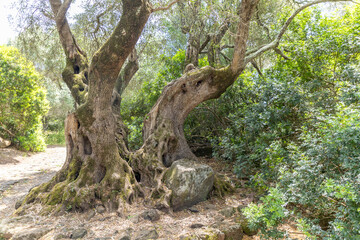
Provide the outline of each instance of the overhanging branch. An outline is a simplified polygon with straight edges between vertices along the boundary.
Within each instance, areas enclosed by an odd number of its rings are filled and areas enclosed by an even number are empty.
[[[311,2],[302,6],[296,10],[295,11],[287,20],[280,30],[280,31],[276,37],[273,41],[266,45],[262,46],[252,53],[248,55],[245,59],[245,63],[249,63],[253,59],[259,56],[263,53],[269,50],[277,48],[282,37],[293,20],[300,12],[309,7],[320,3],[329,2],[339,2],[352,1],[350,0],[316,0],[318,1]]]
[[[93,33],[97,33],[99,30],[101,25],[100,18],[104,16],[104,15],[115,7],[115,4],[110,5],[107,9],[106,9],[102,12],[96,16],[96,22],[97,24],[94,31],[93,32]]]
[[[252,60],[251,63],[252,65],[261,77],[263,77],[263,75],[260,69],[255,60]]]
[[[257,6],[256,9],[257,10],[255,16],[256,21],[258,25],[262,27],[265,31],[269,40],[271,40],[270,31],[268,27],[264,24],[262,22],[259,15],[259,10]]]

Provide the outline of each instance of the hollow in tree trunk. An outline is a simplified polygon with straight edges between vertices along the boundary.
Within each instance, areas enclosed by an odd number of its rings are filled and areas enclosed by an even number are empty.
[[[171,192],[163,183],[163,177],[166,169],[175,161],[182,158],[196,159],[189,147],[184,136],[183,125],[188,114],[198,105],[207,100],[219,97],[236,79],[245,67],[246,43],[248,36],[249,24],[253,10],[259,0],[242,0],[240,12],[240,18],[232,63],[228,67],[217,69],[209,66],[198,69],[191,69],[180,78],[166,86],[161,96],[144,121],[144,144],[139,150],[133,153],[128,153],[123,146],[118,144],[119,139],[117,135],[121,121],[114,113],[114,109],[112,98],[119,73],[126,59],[133,49],[152,10],[147,0],[123,0],[123,12],[120,21],[110,38],[93,57],[91,64],[81,64],[77,61],[87,59],[78,56],[83,56],[72,35],[66,21],[64,10],[71,1],[49,0],[55,13],[58,30],[68,63],[63,75],[75,99],[80,106],[74,113],[69,115],[66,121],[66,131],[67,157],[64,165],[51,181],[31,190],[25,199],[25,203],[38,202],[52,206],[56,206],[57,210],[85,210],[100,204],[111,210],[120,208],[126,202],[130,203],[139,196],[145,196],[146,202],[160,208],[169,208],[169,199]],[[122,159],[119,152],[126,153],[129,163]],[[78,82],[84,84],[86,88],[79,87]],[[119,151],[119,147],[125,151]]]
[[[86,57],[76,43],[65,17],[66,11],[70,5],[71,1],[49,0],[56,19],[56,25],[66,56],[67,65],[63,72],[63,77],[79,107],[67,117],[65,130],[67,153],[66,161],[61,170],[48,182],[32,189],[25,199],[23,203],[39,202],[49,206],[50,210],[77,210],[84,211],[99,204],[103,205],[109,210],[115,210],[143,195],[140,187],[130,166],[120,155],[118,147],[126,144],[117,144],[125,140],[119,134],[122,125],[119,117],[113,112],[117,109],[112,100],[119,73],[125,61],[134,48],[146,23],[151,12],[151,7],[147,0],[123,0],[123,13],[119,22],[111,36],[92,58],[92,62],[88,65]]]

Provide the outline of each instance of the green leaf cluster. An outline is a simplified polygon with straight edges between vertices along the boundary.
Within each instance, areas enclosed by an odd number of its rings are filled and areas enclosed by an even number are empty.
[[[348,9],[334,17],[323,17],[318,10],[306,11],[299,16],[291,27],[287,40],[282,45],[291,60],[278,59],[275,65],[267,69],[262,77],[255,73],[249,72],[242,76],[238,84],[242,86],[237,93],[245,100],[230,117],[233,123],[228,127],[215,146],[217,156],[235,161],[235,170],[240,177],[250,178],[251,186],[264,194],[259,203],[250,205],[243,211],[253,228],[260,228],[264,239],[278,239],[287,235],[277,230],[279,225],[288,220],[297,222],[299,229],[306,234],[309,239],[360,239],[360,123],[359,119],[360,113],[358,91],[360,85],[359,56],[360,23],[359,6],[354,9]]]
[[[34,66],[21,55],[18,50],[12,47],[0,46],[0,136],[4,138],[9,139],[20,148],[29,151],[40,151],[44,150],[45,146],[42,129],[42,119],[48,110],[48,103],[46,99],[46,92],[42,84],[42,77],[35,70]]]

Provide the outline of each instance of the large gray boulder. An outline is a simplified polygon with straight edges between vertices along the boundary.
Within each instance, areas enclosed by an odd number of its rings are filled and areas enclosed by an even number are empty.
[[[186,159],[182,159],[175,161],[167,171],[164,178],[167,187],[173,191],[171,196],[170,203],[172,207],[175,211],[184,209],[193,205],[199,202],[206,200],[210,191],[212,190],[214,182],[214,173],[213,169],[209,166],[204,164],[199,164],[194,161]]]
[[[7,140],[4,139],[0,137],[0,148],[5,148],[11,145],[11,141]]]

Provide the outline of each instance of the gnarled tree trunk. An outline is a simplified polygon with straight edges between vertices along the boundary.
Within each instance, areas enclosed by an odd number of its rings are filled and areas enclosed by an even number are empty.
[[[175,80],[166,86],[156,103],[144,121],[143,134],[143,138],[144,142],[143,146],[130,157],[130,165],[139,176],[140,184],[147,187],[146,195],[148,201],[160,208],[168,208],[170,195],[171,193],[163,183],[163,179],[166,169],[175,161],[184,158],[197,159],[191,151],[185,139],[183,128],[184,122],[189,113],[197,106],[201,103],[207,100],[217,98],[231,85],[245,68],[246,44],[251,16],[258,0],[243,0],[240,12],[240,19],[238,29],[238,46],[235,50],[235,54],[238,54],[230,66],[224,68],[218,69],[209,66],[198,69],[193,69],[187,72],[180,78]]]
[[[259,0],[242,0],[239,12],[240,17],[235,41],[234,54],[231,64],[224,68],[219,69],[209,66],[199,69],[191,68],[180,78],[173,81],[167,86],[145,120],[143,129],[144,145],[137,151],[131,154],[127,150],[121,120],[118,116],[119,89],[118,75],[125,61],[134,48],[151,12],[156,10],[152,9],[147,0],[123,0],[123,13],[119,23],[109,39],[94,56],[89,67],[85,56],[77,45],[70,31],[65,15],[72,0],[49,0],[55,16],[57,28],[67,59],[67,65],[63,73],[63,77],[79,107],[75,113],[69,115],[66,122],[66,130],[67,156],[65,164],[51,181],[33,189],[23,201],[29,203],[36,201],[52,206],[56,205],[59,210],[76,209],[83,211],[100,203],[110,210],[120,208],[124,202],[132,202],[136,197],[144,195],[147,202],[160,208],[170,208],[169,199],[171,192],[163,183],[163,178],[167,168],[175,161],[182,158],[196,159],[184,137],[183,125],[188,114],[198,105],[207,100],[219,97],[237,78],[244,69],[247,63],[264,52],[277,47],[281,38],[291,21],[303,8],[326,0],[320,0],[308,4],[296,11],[286,22],[274,41],[247,54],[246,49],[251,17]],[[120,156],[125,156],[127,162]]]
[[[119,22],[113,33],[106,43],[95,54],[89,67],[84,56],[74,40],[65,17],[66,11],[72,1],[49,0],[56,18],[57,27],[67,59],[67,65],[63,73],[63,78],[69,87],[76,102],[80,105],[76,111],[67,117],[65,133],[66,137],[67,155],[65,164],[51,181],[35,188],[26,196],[24,203],[30,203],[35,201],[50,205],[51,211],[56,204],[58,210],[85,210],[100,204],[111,210],[117,209],[125,203],[130,203],[137,197],[143,195],[140,187],[131,168],[125,160],[121,158],[118,150],[119,130],[119,119],[114,112],[118,110],[111,100],[119,73],[125,61],[134,48],[151,12],[151,8],[147,0],[123,0],[123,13]]]

